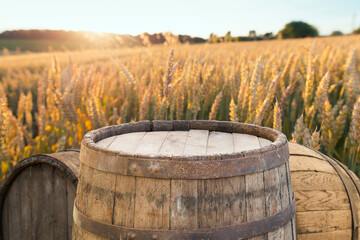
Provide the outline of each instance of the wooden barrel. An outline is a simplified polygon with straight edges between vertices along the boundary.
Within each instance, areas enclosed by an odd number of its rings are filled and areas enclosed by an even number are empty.
[[[230,122],[206,121],[146,121],[102,128],[87,133],[82,142],[80,157],[80,175],[74,210],[73,239],[255,239],[296,239],[294,218],[295,212],[295,202],[292,188],[288,161],[289,153],[286,137],[281,133],[272,129],[252,125]]]
[[[0,189],[0,238],[3,240],[30,240],[71,239],[72,225],[72,215],[77,183],[79,162],[79,151],[73,150],[49,154],[32,156],[19,162],[5,179]]]
[[[348,240],[356,240],[360,239],[359,227],[360,205],[360,182],[356,175],[340,162],[319,152],[294,143],[290,143],[290,165],[292,182],[295,193],[297,213],[296,212],[297,235],[298,239],[303,240],[335,240],[339,239]]]

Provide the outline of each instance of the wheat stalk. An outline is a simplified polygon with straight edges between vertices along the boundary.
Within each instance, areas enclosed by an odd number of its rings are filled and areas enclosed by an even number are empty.
[[[219,92],[216,97],[212,105],[210,114],[209,115],[209,120],[215,120],[217,115],[218,109],[223,96],[223,93],[221,92]]]
[[[237,106],[234,101],[233,98],[230,103],[230,120],[236,122],[240,121],[239,120],[238,115],[238,110]]]
[[[282,115],[279,102],[277,100],[274,107],[274,114],[273,118],[274,118],[273,124],[273,128],[279,131],[282,131],[282,120],[281,115]]]
[[[350,127],[349,136],[350,141],[353,146],[359,146],[360,144],[360,96],[359,96],[354,106],[352,115]]]

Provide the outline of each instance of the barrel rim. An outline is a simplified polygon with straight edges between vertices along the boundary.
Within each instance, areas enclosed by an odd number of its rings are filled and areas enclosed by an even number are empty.
[[[231,122],[211,121],[154,121],[152,122],[148,121],[124,124],[106,127],[87,133],[83,139],[80,154],[80,163],[100,171],[128,176],[168,179],[206,179],[230,177],[238,176],[260,172],[278,167],[289,161],[289,150],[287,140],[284,134],[278,131],[272,129],[249,124]],[[228,154],[216,154],[205,156],[176,156],[156,155],[134,154],[124,154],[118,151],[108,150],[97,145],[96,142],[109,137],[126,133],[140,131],[177,131],[191,129],[202,129],[216,131],[242,133],[250,134],[268,139],[274,142],[269,145],[261,148]]]
[[[0,187],[0,216],[2,216],[2,210],[4,206],[4,202],[6,195],[12,184],[22,171],[23,170],[30,166],[41,164],[47,164],[59,169],[66,174],[74,185],[77,186],[78,178],[78,170],[75,166],[71,166],[69,162],[65,162],[64,159],[56,157],[55,153],[51,154],[42,154],[31,156],[22,160],[14,166],[12,170],[5,178]],[[74,150],[70,149],[63,152],[80,152],[74,148]],[[0,217],[0,227],[2,224],[2,218]],[[2,237],[2,231],[0,231],[0,240]]]
[[[285,135],[279,131],[271,128],[250,124],[237,122],[204,120],[181,120],[169,121],[155,120],[151,121],[145,121],[135,122],[103,127],[102,128],[90,131],[85,134],[82,141],[82,146],[98,152],[118,155],[124,157],[148,159],[152,159],[177,160],[219,160],[237,158],[256,155],[279,149],[287,145],[287,139]],[[271,145],[255,149],[226,154],[197,155],[183,156],[171,156],[156,154],[152,155],[138,154],[130,154],[119,151],[107,149],[96,144],[100,140],[114,136],[134,132],[167,131],[187,131],[191,129],[205,130],[214,131],[218,131],[230,133],[240,133],[252,135],[272,141]]]

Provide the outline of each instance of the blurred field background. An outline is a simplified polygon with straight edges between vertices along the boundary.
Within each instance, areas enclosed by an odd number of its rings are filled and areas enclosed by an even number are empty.
[[[147,47],[124,47],[120,49],[69,51],[0,56],[0,128],[1,140],[0,144],[1,172],[0,180],[4,178],[11,168],[20,160],[34,154],[55,152],[67,148],[80,148],[82,136],[88,131],[104,126],[134,121],[158,119],[208,119],[228,121],[238,121],[275,128],[285,133],[288,139],[319,150],[340,160],[360,176],[360,85],[359,81],[360,65],[359,57],[360,43],[360,35],[345,36],[254,42],[223,43],[215,44],[155,46]]]

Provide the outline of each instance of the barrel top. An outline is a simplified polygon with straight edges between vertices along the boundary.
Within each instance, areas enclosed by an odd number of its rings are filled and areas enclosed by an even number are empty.
[[[80,162],[90,167],[101,171],[124,175],[147,177],[179,179],[204,179],[237,176],[259,172],[278,167],[288,161],[289,151],[286,136],[280,132],[269,128],[235,122],[196,120],[192,121],[147,121],[106,127],[88,132],[83,138],[80,156]]]
[[[247,150],[252,150],[267,146],[273,142],[270,140],[252,135],[239,133],[231,133],[216,131],[193,129],[188,130],[190,131],[168,131],[136,132],[117,135],[102,139],[95,144],[100,147],[125,154],[137,154],[167,156],[200,156],[218,154],[230,154]]]

